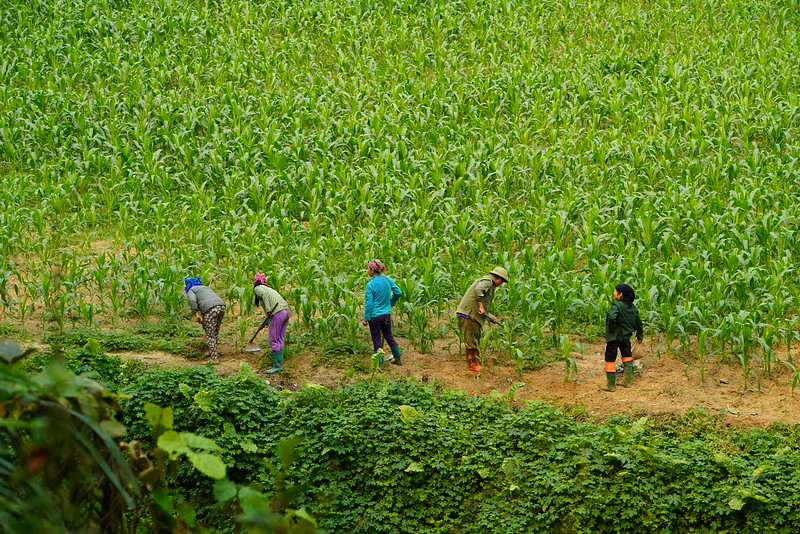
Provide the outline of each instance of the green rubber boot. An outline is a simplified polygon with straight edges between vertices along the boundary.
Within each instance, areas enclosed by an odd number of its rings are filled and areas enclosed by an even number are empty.
[[[624,363],[624,381],[622,385],[627,388],[631,387],[632,383],[633,369],[633,363]]]
[[[600,389],[604,391],[613,392],[616,390],[616,372],[606,372],[607,383],[606,386],[602,386]]]
[[[273,374],[278,372],[283,369],[283,359],[284,353],[283,349],[272,352],[272,368],[265,371],[268,374]]]
[[[401,351],[399,345],[396,345],[391,347],[390,346],[393,357],[391,361],[391,363],[398,365],[402,365],[401,360]]]

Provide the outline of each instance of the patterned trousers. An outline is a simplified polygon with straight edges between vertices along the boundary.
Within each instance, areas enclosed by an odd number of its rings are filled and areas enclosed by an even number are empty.
[[[202,324],[206,334],[206,338],[210,351],[210,358],[215,361],[218,359],[218,348],[220,327],[226,310],[226,306],[221,305],[210,308],[203,315],[203,322]]]

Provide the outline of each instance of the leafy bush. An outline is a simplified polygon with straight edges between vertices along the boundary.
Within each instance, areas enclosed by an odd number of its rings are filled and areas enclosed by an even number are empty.
[[[276,462],[273,449],[279,440],[293,436],[302,438],[296,461],[286,473],[286,481],[305,490],[297,499],[332,532],[642,532],[738,532],[757,528],[764,532],[783,532],[800,517],[800,453],[794,427],[732,432],[724,429],[714,419],[699,413],[689,415],[692,425],[670,420],[612,418],[604,422],[580,422],[565,417],[558,409],[537,402],[519,410],[500,397],[477,398],[414,381],[363,381],[335,390],[310,385],[296,393],[273,391],[251,376],[219,378],[209,369],[192,368],[173,371],[156,371],[126,390],[125,419],[134,435],[146,440],[146,427],[141,423],[142,403],[157,402],[175,406],[175,427],[216,438],[232,480],[268,485],[275,480],[263,462]],[[211,488],[188,473],[178,473],[180,484],[192,499],[208,499]],[[679,432],[681,425],[693,428]]]
[[[285,482],[283,472],[291,462],[296,440],[281,440],[275,448],[280,463],[269,467],[275,483],[271,487],[281,509],[275,511],[259,487],[249,484],[239,485],[228,478],[225,465],[217,454],[220,448],[213,440],[190,432],[173,430],[173,409],[147,404],[142,408],[153,442],[144,449],[139,441],[117,442],[127,431],[114,417],[116,406],[115,397],[99,383],[69,371],[58,361],[49,362],[41,372],[27,373],[19,362],[26,354],[17,344],[0,341],[0,519],[0,532],[18,534],[33,532],[137,532],[146,531],[203,533],[213,531],[197,515],[196,504],[205,504],[221,513],[231,530],[244,528],[253,533],[286,533],[307,534],[318,532],[314,519],[303,509],[287,508],[296,501],[298,489]],[[213,496],[207,501],[185,498],[182,489],[174,487],[175,472],[189,474],[213,487]],[[90,342],[87,352],[93,356],[97,345]]]
[[[22,363],[26,371],[33,373],[45,371],[53,362],[58,362],[76,374],[99,380],[114,391],[123,385],[140,376],[144,371],[146,367],[143,362],[136,360],[123,360],[118,357],[108,355],[104,353],[96,340],[89,338],[84,347],[34,354],[24,359]]]
[[[4,344],[0,353],[0,416],[0,503],[0,524],[3,532],[67,532],[82,531],[117,532],[123,528],[125,511],[139,491],[137,482],[113,438],[123,435],[126,429],[114,419],[115,400],[102,385],[87,378],[76,376],[57,363],[34,375],[26,374],[16,361],[22,356],[21,350],[15,354],[6,350],[11,344]]]

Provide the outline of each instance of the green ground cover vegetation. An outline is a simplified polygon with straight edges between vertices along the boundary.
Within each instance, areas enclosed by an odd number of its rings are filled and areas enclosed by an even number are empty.
[[[1,363],[0,406],[26,406],[0,425],[3,439],[28,431],[39,450],[57,450],[41,436],[63,439],[52,427],[40,424],[48,411],[34,409],[33,394],[57,398],[96,419],[98,425],[129,443],[138,442],[157,459],[177,450],[184,460],[163,471],[157,485],[141,474],[141,495],[130,489],[127,496],[138,505],[127,512],[126,520],[151,529],[167,518],[191,519],[193,525],[231,533],[247,517],[248,499],[258,495],[260,511],[282,520],[300,509],[302,518],[312,517],[320,529],[329,532],[493,532],[637,533],[643,530],[668,533],[792,532],[800,517],[800,449],[797,425],[774,424],[766,428],[738,429],[722,425],[720,419],[698,411],[675,417],[615,417],[594,421],[579,409],[564,411],[538,401],[516,406],[501,394],[476,397],[413,380],[362,380],[336,390],[310,385],[297,392],[273,390],[244,364],[239,374],[220,378],[210,366],[163,370],[126,369],[121,373],[103,374],[115,357],[96,353],[97,370],[75,355],[65,358],[66,368],[51,365],[41,373],[24,373],[43,361],[29,358],[13,368]],[[17,501],[43,481],[43,473],[13,469],[13,456],[4,448],[0,460],[4,483],[15,490],[3,531],[18,532],[19,514],[31,509]],[[117,391],[118,412],[109,412],[114,398],[102,395],[102,388],[84,389],[98,375],[108,377],[107,385]],[[69,480],[104,479],[83,464]],[[93,410],[92,395],[106,408]],[[294,524],[313,525],[292,515]],[[85,374],[76,378],[69,369],[79,369]],[[35,514],[37,519],[53,519],[47,514]],[[6,505],[10,494],[0,492]],[[69,424],[62,414],[60,427]]]

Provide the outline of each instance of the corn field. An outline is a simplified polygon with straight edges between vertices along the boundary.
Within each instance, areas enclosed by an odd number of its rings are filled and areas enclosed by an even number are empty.
[[[544,345],[557,348],[576,327],[600,337],[613,286],[623,281],[633,285],[648,333],[663,339],[666,350],[692,346],[691,361],[733,361],[746,378],[779,366],[778,349],[791,366],[798,321],[798,263],[800,80],[798,5],[786,0],[675,1],[461,0],[206,0],[6,0],[0,3],[0,293],[3,320],[50,329],[134,317],[178,321],[185,308],[181,278],[198,274],[241,314],[252,312],[252,273],[263,269],[292,304],[299,326],[320,337],[358,335],[367,260],[381,258],[406,295],[396,313],[412,339],[429,347],[435,336],[454,335],[448,325],[462,291],[496,264],[508,267],[513,280],[499,291],[495,306],[504,319],[506,347],[529,355]]]

